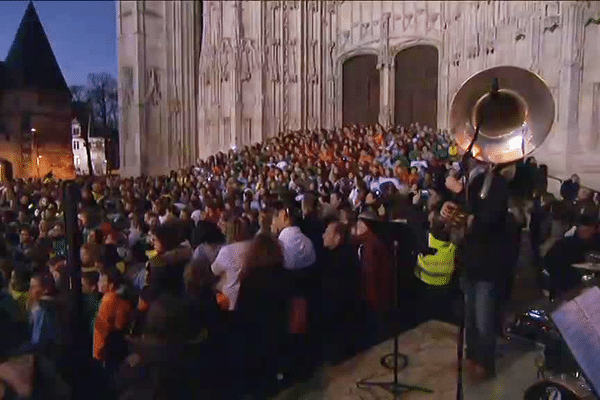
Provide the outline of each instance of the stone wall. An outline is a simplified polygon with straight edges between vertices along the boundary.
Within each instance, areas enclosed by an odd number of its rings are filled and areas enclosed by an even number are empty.
[[[200,18],[198,3],[182,1],[122,1],[118,4],[119,26],[119,55],[122,110],[122,169],[135,173],[167,172],[171,168],[187,165],[197,157],[202,157],[237,146],[257,142],[280,131],[308,128],[341,126],[342,120],[342,64],[350,58],[362,54],[377,55],[380,74],[380,123],[394,122],[395,56],[402,50],[418,44],[432,45],[438,50],[439,68],[437,107],[439,128],[447,127],[447,114],[453,96],[464,81],[476,72],[498,65],[513,65],[532,70],[545,80],[553,93],[556,105],[555,123],[549,138],[535,154],[540,160],[549,164],[551,173],[563,177],[572,171],[581,173],[584,180],[600,188],[600,158],[596,154],[599,149],[600,99],[599,25],[587,22],[600,16],[600,3],[583,1],[403,1],[235,1],[202,1],[202,38],[198,37]]]
[[[548,138],[534,154],[538,160],[549,164],[551,174],[567,177],[571,171],[580,173],[585,182],[600,189],[600,158],[598,154],[599,118],[598,111],[600,68],[598,61],[598,25],[587,23],[592,18],[597,18],[600,11],[600,4],[596,2],[554,1],[520,2],[497,1],[493,2],[448,2],[444,16],[444,24],[448,27],[444,40],[445,56],[441,63],[447,68],[448,102],[467,78],[478,71],[500,65],[513,65],[533,71],[543,78],[553,94],[556,110],[553,128]]]
[[[70,179],[74,177],[73,157],[71,149],[71,111],[68,94],[28,90],[8,90],[0,93],[0,117],[6,133],[0,136],[0,157],[12,163],[13,178],[23,178],[43,176],[51,171],[57,177],[64,179]],[[26,121],[26,115],[29,115],[29,127],[25,129]],[[33,134],[29,129],[31,128],[36,129]]]

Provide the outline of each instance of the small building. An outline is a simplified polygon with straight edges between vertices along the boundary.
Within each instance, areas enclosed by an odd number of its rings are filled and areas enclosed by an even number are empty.
[[[81,135],[81,124],[76,118],[72,122],[72,141],[73,161],[75,169],[77,175],[89,175],[88,153],[86,148],[85,137]],[[90,154],[92,162],[93,175],[105,175],[108,171],[106,152],[106,142],[104,137],[95,137],[91,136],[89,139],[90,145]]]
[[[118,168],[118,135],[116,130],[100,127],[93,123],[92,113],[85,104],[78,102],[73,102],[73,118],[71,122],[73,162],[75,169],[77,175],[89,175],[88,151],[87,151],[85,138],[89,135],[90,151],[92,170],[94,175],[106,175],[112,170]]]
[[[15,178],[43,177],[51,171],[57,178],[68,179],[74,176],[73,158],[71,150],[71,95],[33,4],[29,2],[5,61],[0,64],[0,161],[2,175],[8,180],[7,171]]]

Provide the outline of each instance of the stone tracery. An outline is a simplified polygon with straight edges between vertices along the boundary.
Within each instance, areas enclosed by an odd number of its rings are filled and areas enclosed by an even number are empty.
[[[198,76],[186,76],[187,82],[197,82],[197,108],[182,107],[181,114],[196,112],[198,129],[185,134],[201,136],[196,153],[201,156],[229,148],[231,137],[248,138],[250,130],[255,137],[265,137],[281,130],[316,126],[316,121],[328,127],[339,125],[342,119],[339,95],[341,88],[340,64],[352,54],[378,54],[378,62],[381,66],[381,122],[394,120],[393,73],[384,72],[393,68],[393,55],[403,47],[420,43],[436,44],[440,55],[440,69],[438,95],[438,124],[443,127],[446,122],[446,112],[453,94],[467,77],[482,69],[501,64],[511,64],[530,69],[542,76],[555,95],[557,108],[556,131],[547,147],[548,157],[562,159],[568,132],[600,126],[597,111],[593,111],[591,88],[587,103],[578,104],[578,93],[585,88],[573,81],[581,79],[584,61],[585,22],[600,13],[600,4],[593,2],[546,1],[518,2],[503,1],[457,2],[432,1],[426,2],[378,2],[300,1],[244,2],[239,10],[218,1],[204,1],[204,30],[198,66],[191,71]],[[162,60],[161,49],[171,46],[156,27],[155,32],[145,32],[148,41],[162,42],[165,46],[153,47],[141,58]],[[121,23],[132,23],[135,13],[126,14],[140,2],[134,1],[121,15]],[[238,21],[233,13],[238,13],[244,34],[238,39],[229,21]],[[143,68],[135,60],[122,56],[121,67]],[[128,105],[131,94],[122,83],[120,97],[123,105]],[[158,91],[149,87],[154,103],[169,100]],[[155,61],[159,67],[151,74],[169,74],[170,67]],[[225,117],[230,123],[231,135],[226,135],[224,125]],[[131,127],[131,136],[144,129]],[[585,110],[581,115],[590,120],[581,121],[578,108]],[[141,74],[134,73],[134,89]],[[234,50],[233,44],[237,39],[241,48]],[[135,38],[131,36],[120,39],[122,43]],[[163,27],[171,22],[163,17]],[[127,79],[123,68],[121,80]],[[600,79],[584,78],[599,83]],[[586,131],[582,136],[593,137]],[[155,134],[145,131],[150,138]],[[580,139],[569,139],[572,144]],[[234,82],[243,82],[243,88]]]

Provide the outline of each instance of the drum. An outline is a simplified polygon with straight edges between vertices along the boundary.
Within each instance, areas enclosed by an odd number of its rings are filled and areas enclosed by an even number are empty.
[[[538,382],[527,389],[524,396],[524,400],[592,400],[596,398],[591,390],[584,380],[573,376],[559,375],[561,376],[551,377]]]
[[[538,309],[532,309],[522,314],[507,330],[507,333],[518,337],[544,345],[544,369],[556,374],[574,374],[579,371],[578,366],[571,354],[565,342],[545,311]]]

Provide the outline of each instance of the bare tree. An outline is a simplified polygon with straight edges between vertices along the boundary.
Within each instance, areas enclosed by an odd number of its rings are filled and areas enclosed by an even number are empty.
[[[117,128],[117,112],[118,108],[117,91],[117,81],[113,76],[107,73],[90,73],[88,76],[88,98],[92,107],[96,121],[104,128],[108,127],[113,128]]]
[[[93,116],[92,106],[90,101],[73,101],[72,103],[73,107],[76,107],[80,111],[82,120],[80,123],[85,123],[87,128],[80,133],[84,141],[84,144],[86,151],[87,160],[89,175],[93,177],[93,168],[91,154],[90,137],[90,133],[92,128],[93,120],[92,116]]]
[[[70,87],[71,97],[71,101],[85,103],[88,99],[88,91],[86,87],[82,85],[74,85]]]

